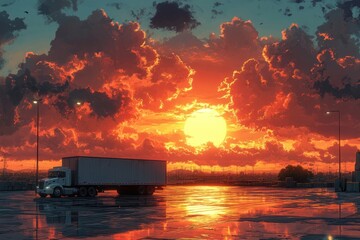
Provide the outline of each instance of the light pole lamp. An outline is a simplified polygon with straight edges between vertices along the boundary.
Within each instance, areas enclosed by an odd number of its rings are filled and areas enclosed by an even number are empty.
[[[341,179],[341,125],[340,118],[341,120],[340,115],[341,115],[339,110],[333,110],[331,111],[327,111],[326,114],[337,113],[338,115],[338,146],[339,144],[338,148],[339,154],[338,152],[339,158],[339,168],[338,166],[339,170],[339,174],[338,172],[339,178],[339,182]]]

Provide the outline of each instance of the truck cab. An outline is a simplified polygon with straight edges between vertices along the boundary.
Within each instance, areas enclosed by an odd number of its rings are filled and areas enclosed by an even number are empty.
[[[48,171],[48,177],[40,180],[37,187],[37,193],[42,197],[46,197],[48,194],[52,197],[59,197],[67,192],[68,192],[66,187],[70,187],[71,185],[71,171],[69,168],[65,167],[54,167]],[[73,191],[71,188],[71,195]]]

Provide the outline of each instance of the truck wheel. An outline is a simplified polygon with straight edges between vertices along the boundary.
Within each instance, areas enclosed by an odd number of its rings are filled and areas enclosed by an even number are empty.
[[[60,198],[62,193],[61,188],[57,187],[53,190],[53,195],[52,193],[51,197],[56,198]]]
[[[41,193],[38,195],[42,198],[44,198],[48,195],[47,194]]]
[[[95,187],[90,187],[87,189],[87,193],[89,197],[95,197],[97,195],[97,191]]]
[[[146,189],[146,195],[153,195],[153,194],[155,191],[155,187],[153,186],[147,186]]]
[[[85,187],[80,187],[79,191],[78,192],[78,196],[82,197],[86,197],[88,193],[87,190],[87,188]]]
[[[145,195],[146,193],[146,186],[138,186],[137,189],[137,194],[140,195]]]

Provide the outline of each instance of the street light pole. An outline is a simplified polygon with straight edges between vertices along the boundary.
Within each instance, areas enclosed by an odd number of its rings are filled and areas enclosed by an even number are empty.
[[[37,116],[36,121],[36,172],[35,189],[35,193],[36,195],[36,190],[38,182],[39,166],[39,120],[40,104],[40,100],[34,100],[33,103],[36,104],[37,113],[36,116]]]
[[[341,119],[340,115],[341,117],[341,115],[339,110],[335,110],[333,111],[328,111],[326,112],[327,114],[336,113],[338,114],[338,145],[339,143],[338,149],[339,161],[338,165],[339,171],[338,175],[339,177],[339,182],[341,179]]]

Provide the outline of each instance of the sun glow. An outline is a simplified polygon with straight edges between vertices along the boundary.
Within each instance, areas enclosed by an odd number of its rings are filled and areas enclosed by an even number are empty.
[[[199,146],[206,143],[210,142],[214,144],[215,146],[219,146],[224,140],[227,132],[226,123],[225,119],[221,116],[215,110],[208,108],[204,108],[194,112],[186,119],[184,128],[184,132],[186,136],[186,140],[188,145],[195,146]]]

